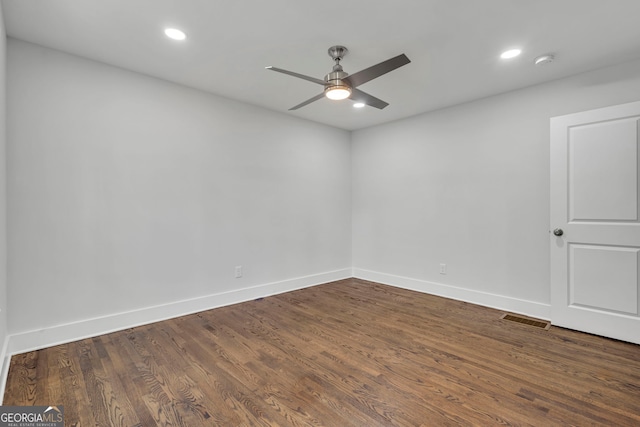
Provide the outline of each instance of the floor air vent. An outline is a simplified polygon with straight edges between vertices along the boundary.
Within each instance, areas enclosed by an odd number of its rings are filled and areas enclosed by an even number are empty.
[[[550,322],[534,319],[529,318],[518,315],[508,314],[503,314],[500,319],[511,321],[547,330],[551,327]]]

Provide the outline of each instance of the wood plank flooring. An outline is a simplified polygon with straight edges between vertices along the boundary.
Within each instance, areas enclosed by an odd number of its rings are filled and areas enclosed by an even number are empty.
[[[348,279],[19,355],[12,357],[3,405],[64,405],[66,426],[368,426],[480,426],[503,425],[539,426],[572,425],[640,426],[640,346],[553,327],[548,331],[500,319],[500,311],[355,279]]]

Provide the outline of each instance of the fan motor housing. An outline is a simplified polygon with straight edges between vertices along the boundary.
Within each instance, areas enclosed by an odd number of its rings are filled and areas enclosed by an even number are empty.
[[[334,71],[329,73],[324,77],[325,83],[326,81],[329,85],[333,85],[338,84],[346,86],[346,84],[341,80],[348,76],[348,73],[347,73],[343,71]]]
[[[343,99],[347,96],[343,95],[337,98],[332,97],[329,93],[338,90],[346,91],[347,94],[351,94],[352,90],[348,84],[342,80],[348,76],[347,72],[341,71],[333,71],[325,76],[325,81],[326,83],[324,92],[327,97],[331,99]]]

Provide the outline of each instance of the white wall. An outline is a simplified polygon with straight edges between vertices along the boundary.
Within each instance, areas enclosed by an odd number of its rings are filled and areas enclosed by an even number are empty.
[[[223,304],[348,276],[352,265],[356,276],[547,318],[549,294],[548,212],[549,208],[549,117],[640,99],[640,61],[617,66],[360,131],[349,133],[232,101],[20,41],[8,41],[8,210],[9,328],[17,350],[95,334],[176,313]],[[234,279],[234,265],[244,265],[244,278]],[[438,274],[439,263],[447,263],[447,275]]]
[[[200,298],[213,306],[351,275],[350,136],[348,132],[286,116],[20,41],[8,39],[8,169],[9,329],[18,336],[58,325],[75,324],[106,316]],[[68,332],[90,334],[128,324],[93,322],[95,327]],[[244,265],[243,278],[234,279],[235,265]],[[52,339],[35,339],[43,344]],[[238,298],[227,298],[235,292]]]
[[[6,242],[6,71],[7,67],[6,54],[6,36],[2,8],[0,4],[0,376],[2,372],[5,345],[7,334],[7,267],[6,263],[7,259]],[[0,392],[2,392],[2,387],[0,387]]]
[[[353,133],[353,263],[356,276],[548,318],[549,291],[549,117],[640,99],[640,62],[632,62],[418,116]],[[447,275],[439,274],[439,263],[447,264]]]

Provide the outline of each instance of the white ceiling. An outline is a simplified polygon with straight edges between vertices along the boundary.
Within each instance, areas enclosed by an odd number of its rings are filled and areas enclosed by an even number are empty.
[[[320,1],[284,0],[1,0],[8,36],[97,60],[259,106],[349,130],[358,129],[614,64],[640,58],[640,0],[326,0]],[[319,85],[267,70],[265,66],[271,65],[319,78],[331,70],[333,63],[325,51],[334,44],[343,44],[351,51],[341,64],[350,74],[404,52],[413,62],[358,88],[388,102],[390,106],[383,110],[371,108],[353,109],[351,100],[333,101],[322,99],[296,111],[288,112],[289,108],[319,93],[322,89]],[[178,42],[167,39],[162,32],[167,25],[179,28],[187,33],[187,41]],[[507,61],[499,60],[499,54],[511,46],[523,49],[521,57]],[[537,67],[532,64],[534,57],[545,53],[555,53],[556,62]]]

